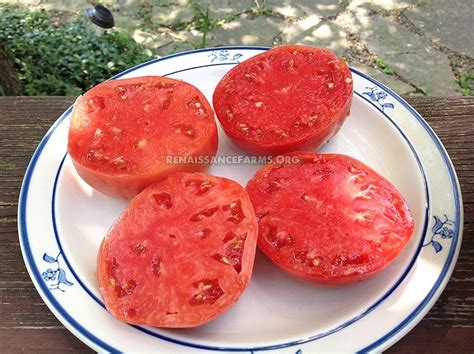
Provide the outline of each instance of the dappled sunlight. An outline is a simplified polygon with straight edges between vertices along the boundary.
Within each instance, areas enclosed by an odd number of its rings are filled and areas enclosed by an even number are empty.
[[[294,8],[290,6],[286,6],[284,7],[275,7],[275,11],[276,11],[282,15],[288,17],[296,17],[297,15],[297,10]]]
[[[339,15],[335,22],[336,23],[347,28],[351,28],[355,32],[368,27],[370,24],[370,22],[367,9],[359,8],[354,11],[347,11]]]
[[[322,12],[331,11],[335,11],[337,10],[339,6],[336,4],[330,4],[326,5],[324,4],[320,4],[316,3],[316,5],[315,5],[317,10]]]
[[[319,46],[328,48],[335,52],[337,55],[342,56],[348,45],[345,33],[342,28],[328,21],[324,21],[319,23],[311,28],[290,40],[286,41],[289,43],[293,43]]]
[[[153,41],[153,37],[154,36],[147,32],[145,32],[141,30],[136,29],[135,31],[134,29],[132,36],[135,40],[137,42],[143,44],[147,44]]]
[[[238,20],[229,23],[225,23],[222,25],[222,29],[227,30],[232,30],[237,28],[241,26],[241,22],[239,22]]]
[[[317,24],[321,21],[319,17],[316,15],[310,15],[302,20],[297,22],[297,27],[301,30],[306,30]]]
[[[363,7],[373,9],[381,9],[390,10],[402,8],[412,5],[418,1],[394,0],[352,0],[347,8],[351,9]]]
[[[319,25],[321,21],[318,16],[312,15],[302,20],[298,21],[291,26],[285,27],[282,31],[282,35],[286,43],[287,42],[296,42],[303,38],[306,34],[306,31],[310,30]]]
[[[333,34],[330,27],[326,24],[320,26],[316,31],[312,32],[312,36],[313,36],[316,38],[330,38],[332,35]]]
[[[253,35],[246,35],[242,36],[242,43],[247,45],[251,45],[256,44],[258,43],[259,39],[257,36]]]

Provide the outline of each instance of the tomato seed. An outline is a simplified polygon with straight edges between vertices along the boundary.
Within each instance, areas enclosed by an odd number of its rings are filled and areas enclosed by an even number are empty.
[[[202,229],[198,230],[195,233],[196,236],[200,238],[205,238],[209,236],[211,232],[211,230],[207,228]]]
[[[137,148],[141,149],[145,148],[146,144],[147,146],[147,140],[145,139],[140,140],[137,144]]]
[[[90,98],[87,102],[87,113],[91,113],[97,110],[101,110],[105,108],[105,100],[104,98],[99,96],[97,96]]]
[[[94,134],[94,138],[97,138],[103,135],[103,131],[102,130],[98,128],[98,130],[97,128]]]
[[[129,295],[131,295],[136,287],[137,283],[133,280],[127,280],[129,281],[124,281],[120,286],[116,287],[119,297],[123,297]]]
[[[373,212],[367,210],[359,212],[356,216],[356,220],[355,221],[365,226],[371,225],[375,217]]]
[[[295,244],[293,238],[290,234],[285,231],[281,230],[277,230],[276,226],[268,226],[261,231],[263,236],[273,248],[278,249],[288,246],[292,246]]]
[[[301,251],[294,251],[293,254],[293,259],[299,263],[311,267],[315,267],[319,266],[322,262],[321,258],[314,255],[314,250],[313,252],[303,251],[299,250]]]
[[[192,283],[193,286],[199,290],[194,294],[188,301],[190,305],[200,305],[207,304],[211,305],[215,303],[224,293],[224,292],[220,286],[217,279],[204,279]]]
[[[304,194],[299,198],[306,202],[311,201],[315,201],[316,199],[316,198],[306,194]]]
[[[159,277],[161,274],[162,269],[161,268],[162,261],[161,258],[156,258],[155,256],[152,260],[151,265],[151,271],[153,275]]]
[[[146,250],[146,246],[140,243],[137,243],[131,246],[132,251],[140,255],[141,254],[143,254]]]
[[[231,212],[229,217],[227,217],[226,221],[229,221],[235,224],[239,224],[245,217],[245,213],[244,215],[242,208],[241,201],[240,199],[230,203],[229,205],[225,205],[223,206],[223,210],[227,212]]]
[[[196,136],[196,132],[194,128],[190,125],[180,125],[178,129],[179,132],[186,136],[190,138],[195,138]]]
[[[289,132],[286,130],[280,129],[278,129],[274,132],[281,137],[286,138],[290,137],[289,136]]]
[[[116,127],[111,127],[111,130],[113,134],[117,135],[121,133],[122,131],[122,130]]]
[[[258,221],[260,221],[269,213],[266,211],[262,211],[264,212],[260,212],[256,213],[256,217]]]
[[[109,162],[118,170],[125,170],[129,168],[129,162],[125,159],[122,157],[118,157],[113,159]]]
[[[200,108],[197,110],[197,115],[200,116],[207,116],[207,114],[204,109]]]
[[[88,154],[87,155],[87,159],[90,161],[95,160],[100,161],[104,159],[104,154],[102,151],[98,151],[90,150]]]
[[[209,191],[212,188],[217,185],[215,182],[211,182],[210,180],[204,180],[204,181],[197,179],[193,179],[191,180],[186,180],[185,185],[187,187],[194,187],[195,189],[195,195],[202,195]]]

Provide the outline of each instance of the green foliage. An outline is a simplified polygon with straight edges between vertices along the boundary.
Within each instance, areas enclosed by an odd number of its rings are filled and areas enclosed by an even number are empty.
[[[23,94],[30,95],[76,95],[128,68],[148,60],[152,58],[150,51],[138,44],[129,36],[113,30],[98,35],[83,18],[67,23],[63,27],[57,28],[50,22],[46,13],[41,11],[30,11],[24,8],[0,5],[0,42],[5,44],[8,58],[23,88]]]
[[[423,86],[418,88],[414,91],[409,93],[410,96],[415,96],[420,97],[429,96],[431,90],[429,87]]]
[[[341,0],[340,2],[340,6],[343,8],[345,8],[349,6],[351,1],[352,0]]]
[[[145,0],[141,5],[138,12],[138,17],[142,22],[142,26],[141,26],[143,30],[149,30],[153,28],[152,11],[153,6],[151,5],[149,1]]]
[[[190,4],[193,9],[195,13],[193,18],[190,24],[191,28],[197,29],[202,33],[201,42],[197,44],[192,44],[196,48],[205,48],[207,39],[207,34],[217,25],[217,21],[210,20],[209,12],[209,8],[207,4],[206,9],[204,13],[198,3],[191,1]]]
[[[206,8],[206,12],[204,14],[196,5],[195,10],[196,8],[196,14],[197,26],[200,32],[202,32],[202,39],[200,44],[200,48],[204,48],[206,45],[207,34],[208,34],[210,30],[214,27],[214,23],[210,20],[209,13],[209,9],[208,5]]]
[[[474,71],[468,71],[470,72],[465,72],[461,73],[460,78],[458,82],[461,89],[462,94],[465,96],[469,96],[474,94]]]
[[[383,70],[383,72],[389,75],[391,75],[395,72],[393,68],[394,67],[392,67],[382,59],[376,59],[375,62],[376,66]]]
[[[250,12],[251,13],[256,16],[261,16],[270,17],[275,15],[275,13],[272,9],[268,9],[259,7],[255,7],[251,9]]]

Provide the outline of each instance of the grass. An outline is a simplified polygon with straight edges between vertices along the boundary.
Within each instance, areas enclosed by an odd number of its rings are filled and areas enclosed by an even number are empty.
[[[464,72],[460,74],[460,78],[458,82],[459,85],[463,96],[469,96],[474,95],[474,71],[470,71],[468,72]]]
[[[349,6],[351,2],[351,0],[341,0],[340,3],[340,7],[344,8],[343,9]]]
[[[138,11],[137,16],[141,21],[142,22],[141,26],[144,31],[149,30],[153,28],[152,13],[152,9],[153,7],[148,0],[145,0],[141,5]]]
[[[386,62],[382,59],[375,59],[375,64],[378,68],[382,69],[384,73],[390,75],[394,74],[395,71],[393,67],[391,66]]]
[[[431,90],[429,88],[425,87],[420,87],[414,91],[409,93],[408,95],[413,96],[427,96],[429,95]]]
[[[211,21],[209,14],[209,8],[207,4],[206,9],[204,13],[197,3],[193,3],[193,7],[195,11],[194,21],[197,28],[202,34],[201,42],[197,48],[205,48],[207,40],[207,36],[210,30],[216,26],[217,21]]]

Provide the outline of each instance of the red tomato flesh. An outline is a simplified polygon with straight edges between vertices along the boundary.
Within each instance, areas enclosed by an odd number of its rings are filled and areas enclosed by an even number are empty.
[[[68,151],[80,176],[92,187],[105,194],[117,197],[131,198],[152,183],[174,172],[203,170],[208,166],[202,164],[188,165],[167,163],[167,156],[215,156],[218,144],[217,131],[213,111],[203,94],[196,87],[184,82],[156,76],[107,81],[91,89],[77,100],[72,113],[69,134]]]
[[[319,154],[311,152],[296,152],[282,156],[297,157],[297,163],[283,165],[269,164],[260,169],[248,184],[247,189],[259,220],[259,233],[258,244],[261,250],[277,265],[289,273],[312,282],[326,284],[346,284],[363,280],[385,268],[403,249],[412,235],[414,228],[413,219],[407,204],[401,194],[389,181],[361,162],[348,156],[336,154]]]
[[[353,88],[351,72],[345,62],[326,49],[307,46],[291,45],[277,47],[244,61],[233,68],[221,79],[214,92],[213,103],[216,114],[224,130],[236,145],[249,152],[256,154],[278,154],[307,147],[318,148],[336,134],[349,114]]]
[[[147,188],[132,200],[127,208],[106,236],[99,250],[97,271],[101,294],[108,310],[118,319],[128,323],[164,327],[194,327],[207,322],[218,316],[235,303],[246,287],[251,276],[254,260],[258,232],[256,219],[251,202],[245,190],[240,185],[233,181],[200,173],[177,173]]]

